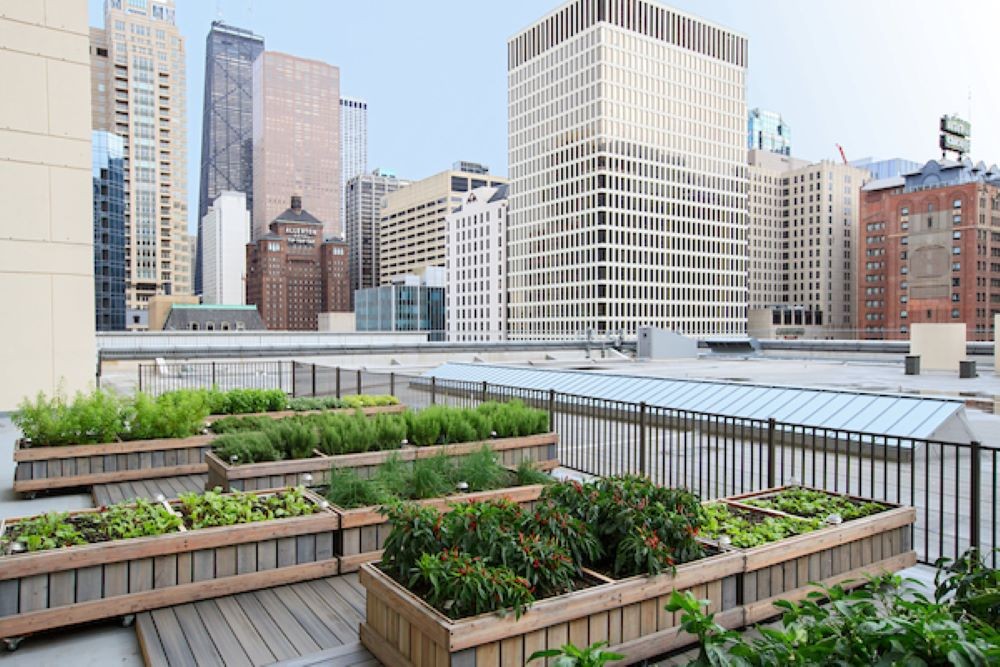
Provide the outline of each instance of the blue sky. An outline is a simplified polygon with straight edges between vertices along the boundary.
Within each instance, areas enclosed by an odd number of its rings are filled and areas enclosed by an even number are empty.
[[[812,160],[837,158],[835,143],[843,145],[849,159],[865,157],[904,157],[921,161],[938,156],[936,126],[942,112],[969,116],[971,91],[972,158],[1000,164],[1000,84],[996,84],[995,30],[1000,21],[1000,1],[858,0],[677,0],[665,3],[744,33],[749,39],[748,105],[780,110],[791,127],[794,155]],[[341,67],[341,93],[369,101],[369,168],[388,167],[404,178],[419,179],[442,170],[461,159],[487,163],[493,172],[506,175],[506,39],[561,3],[548,0],[349,0],[176,0],[178,25],[186,41],[188,90],[189,212],[197,213],[205,36],[215,17],[264,35],[266,48],[322,60]],[[103,0],[89,0],[91,25],[103,26]]]

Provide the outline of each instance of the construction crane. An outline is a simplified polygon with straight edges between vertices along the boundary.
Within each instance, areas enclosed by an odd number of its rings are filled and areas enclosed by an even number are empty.
[[[845,154],[845,152],[841,145],[838,143],[839,144],[835,144],[845,165],[849,164]]]

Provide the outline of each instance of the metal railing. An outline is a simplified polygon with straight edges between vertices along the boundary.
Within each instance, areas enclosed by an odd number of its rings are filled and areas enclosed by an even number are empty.
[[[472,407],[487,401],[518,399],[549,412],[551,427],[559,434],[558,457],[562,465],[586,475],[601,476],[632,473],[646,475],[659,484],[687,487],[706,499],[794,483],[915,507],[917,517],[912,540],[922,563],[933,563],[938,557],[954,557],[972,545],[985,550],[1000,546],[998,479],[1000,472],[1000,447],[977,442],[965,443],[909,438],[760,419],[743,418],[542,390],[390,373],[282,361],[281,370],[270,375],[280,387],[297,396],[392,394],[417,411],[433,404]],[[216,385],[227,388],[233,385],[220,382],[222,364],[216,365]],[[249,374],[229,372],[230,381]],[[995,551],[991,556],[995,568],[1000,559]]]
[[[291,393],[293,384],[293,361],[234,361],[232,362],[160,363],[138,365],[138,390],[154,395],[174,390],[217,387],[223,390],[242,388],[281,389]]]

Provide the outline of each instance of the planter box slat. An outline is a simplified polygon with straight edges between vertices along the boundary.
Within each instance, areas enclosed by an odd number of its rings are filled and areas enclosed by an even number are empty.
[[[54,489],[73,488],[118,482],[198,474],[206,473],[206,466],[202,463],[155,468],[127,469],[117,471],[94,473],[72,477],[65,476],[45,477],[19,481],[15,481],[14,490],[20,493],[27,493]]]
[[[49,461],[131,453],[176,450],[186,449],[198,445],[207,445],[218,436],[212,435],[195,435],[184,438],[172,438],[124,441],[111,443],[57,446],[40,446],[24,448],[19,445],[14,452],[14,462],[41,461]]]

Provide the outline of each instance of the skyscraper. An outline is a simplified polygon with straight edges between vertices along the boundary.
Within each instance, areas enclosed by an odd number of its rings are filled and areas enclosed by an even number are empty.
[[[791,149],[790,128],[779,113],[756,108],[749,112],[747,123],[747,148],[751,150],[762,150],[776,153],[787,156],[791,156]]]
[[[346,214],[346,199],[345,190],[346,184],[351,178],[367,172],[367,102],[357,99],[341,97],[340,102],[341,162],[341,196],[345,198],[344,209]],[[346,230],[346,218],[342,217]]]
[[[201,222],[202,233],[198,236],[202,239],[204,281],[203,304],[236,305],[245,304],[246,247],[250,239],[250,221],[245,192],[223,191],[218,195]]]
[[[0,10],[0,60],[4,98],[0,105],[0,294],[3,300],[4,324],[0,329],[0,366],[4,375],[0,387],[0,411],[13,410],[24,397],[61,392],[70,396],[93,385],[96,357],[94,327],[94,299],[90,103],[87,20],[85,3],[43,5],[36,2],[6,2]]]
[[[645,0],[571,0],[508,41],[509,159],[511,182],[508,258],[508,326],[510,338],[563,338],[589,331],[635,333],[639,325],[654,325],[700,336],[744,333],[746,318],[746,38],[725,28]]]
[[[95,310],[96,330],[101,331],[119,331],[125,329],[125,230],[124,143],[121,137],[105,131],[93,131],[91,144],[92,160],[93,219]]]
[[[146,329],[148,299],[158,294],[190,294],[190,266],[179,266],[188,255],[186,83],[184,42],[175,23],[174,0],[141,1],[105,0],[105,29],[91,29],[91,64],[94,129],[112,132],[124,139],[126,196],[128,203],[125,216],[126,329]]]
[[[506,178],[488,174],[488,168],[477,163],[456,162],[451,169],[412,183],[408,186],[386,195],[380,217],[378,247],[379,285],[392,284],[394,277],[406,274],[418,274],[428,267],[445,267],[447,237],[446,216],[465,200],[466,193],[476,188],[488,186],[496,187],[508,182]]]
[[[198,219],[198,250],[195,267],[194,292],[201,295],[203,286],[202,231],[201,222],[212,204],[222,191],[245,192],[248,207],[252,210],[252,144],[253,62],[264,49],[264,39],[247,30],[227,25],[221,21],[214,21],[206,39],[205,81],[203,106],[200,187]]]
[[[409,185],[409,181],[397,178],[395,174],[387,170],[377,169],[369,174],[359,174],[349,179],[344,191],[345,201],[345,239],[349,248],[349,278],[352,307],[355,290],[379,286],[379,227],[382,202],[386,195]]]
[[[253,62],[253,186],[252,239],[268,234],[269,224],[287,209],[290,196],[299,196],[308,203],[310,213],[323,222],[323,235],[341,234],[341,197],[339,69],[325,63],[266,50]]]

